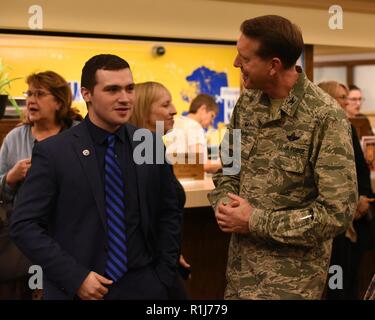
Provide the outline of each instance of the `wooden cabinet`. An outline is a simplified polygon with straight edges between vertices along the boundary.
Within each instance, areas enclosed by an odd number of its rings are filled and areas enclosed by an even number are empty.
[[[224,297],[224,293],[226,285],[226,280],[225,275],[226,269],[228,248],[231,234],[222,232],[219,228],[216,221],[214,212],[211,207],[197,207],[193,208],[184,208],[184,217],[182,243],[182,253],[187,262],[191,264],[191,279],[183,281],[190,299],[197,300],[222,300]]]
[[[9,131],[13,129],[16,125],[20,123],[22,121],[19,119],[1,119],[0,122],[0,147],[2,144],[3,140]]]

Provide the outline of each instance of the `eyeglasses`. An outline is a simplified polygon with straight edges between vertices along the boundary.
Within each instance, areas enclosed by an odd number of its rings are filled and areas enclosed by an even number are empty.
[[[343,100],[347,100],[348,99],[347,95],[343,95],[335,97],[337,99]]]
[[[51,95],[51,93],[41,90],[36,90],[33,92],[29,90],[23,93],[23,95],[27,98],[29,98],[33,96],[37,98],[41,98],[48,95]]]
[[[356,101],[363,102],[365,101],[365,98],[361,97],[360,98],[356,98],[352,97],[354,98],[348,98],[349,101],[354,102]]]

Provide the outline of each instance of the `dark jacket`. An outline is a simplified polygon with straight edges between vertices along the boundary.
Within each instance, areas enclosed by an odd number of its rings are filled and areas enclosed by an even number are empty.
[[[61,134],[42,141],[34,147],[31,168],[20,191],[15,211],[11,218],[11,234],[17,245],[33,263],[41,266],[44,273],[44,298],[49,299],[72,299],[90,270],[104,275],[106,259],[107,228],[105,212],[104,191],[92,140],[89,134],[86,123],[81,124]],[[127,186],[127,190],[138,187],[141,228],[146,244],[153,257],[155,271],[162,282],[168,287],[175,276],[175,263],[178,258],[182,213],[178,208],[171,170],[167,164],[155,164],[156,143],[155,135],[153,135],[153,164],[136,165],[137,185]],[[126,129],[131,141],[133,150],[140,143],[132,140],[136,128],[127,124]]]
[[[374,197],[371,186],[370,172],[363,154],[363,152],[355,129],[352,124],[351,128],[352,130],[352,137],[355,160],[356,169],[357,173],[358,193],[360,196],[363,195],[369,197]],[[358,238],[357,241],[358,246],[362,249],[371,249],[375,247],[375,223],[373,214],[374,210],[373,203],[370,208],[370,212],[359,219],[354,221],[353,225],[357,233]]]

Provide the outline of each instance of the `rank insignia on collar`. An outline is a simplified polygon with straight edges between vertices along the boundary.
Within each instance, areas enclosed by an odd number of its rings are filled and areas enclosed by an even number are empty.
[[[291,104],[295,103],[296,99],[293,95],[290,100],[288,102]]]

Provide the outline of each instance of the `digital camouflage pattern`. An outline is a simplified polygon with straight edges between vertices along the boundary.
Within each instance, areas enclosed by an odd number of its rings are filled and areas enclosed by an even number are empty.
[[[307,79],[306,75],[299,69],[301,73],[297,82],[281,105],[273,108],[267,95],[258,90],[248,90],[243,93],[236,104],[227,133],[224,138],[232,146],[233,129],[241,128],[241,169],[238,175],[224,175],[219,173],[214,176],[216,189],[209,194],[209,198],[214,208],[230,192],[237,194],[248,201],[255,209],[250,217],[248,234],[232,234],[228,257],[226,299],[320,299],[323,292],[328,270],[333,238],[340,233],[344,232],[352,219],[357,203],[357,184],[350,126],[345,114],[336,101]],[[220,156],[224,166],[228,164],[225,154]]]
[[[375,273],[371,281],[364,297],[365,300],[375,300]]]

